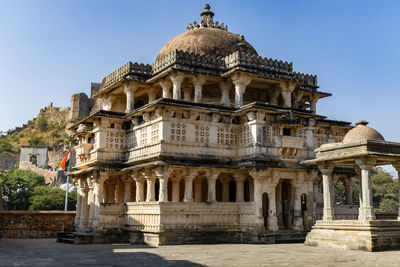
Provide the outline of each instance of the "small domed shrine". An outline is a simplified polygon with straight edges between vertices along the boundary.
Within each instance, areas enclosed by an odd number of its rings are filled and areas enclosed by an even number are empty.
[[[118,242],[146,243],[155,245],[200,242],[225,242],[266,243],[283,242],[289,231],[293,240],[303,240],[315,221],[327,215],[323,212],[322,173],[307,161],[315,158],[315,149],[325,143],[340,144],[347,133],[350,141],[357,135],[379,140],[379,135],[362,125],[353,128],[349,122],[331,120],[317,113],[317,100],[332,95],[319,90],[316,75],[295,72],[292,63],[260,56],[242,35],[231,33],[225,24],[215,21],[210,6],[206,4],[199,23],[193,22],[186,27],[186,31],[165,44],[151,65],[129,62],[105,77],[95,97],[96,101],[90,115],[69,128],[76,140],[76,164],[70,173],[78,188],[75,243]],[[351,198],[351,190],[356,174],[352,168],[345,166],[332,170],[332,179],[346,183],[347,203],[339,208],[338,216],[356,219],[358,214]]]

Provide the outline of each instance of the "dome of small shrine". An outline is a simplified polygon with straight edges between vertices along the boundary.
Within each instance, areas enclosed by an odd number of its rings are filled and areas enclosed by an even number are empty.
[[[384,137],[376,130],[370,127],[366,126],[369,123],[366,121],[360,121],[356,123],[356,127],[350,130],[345,136],[343,140],[343,143],[347,143],[356,142],[362,140],[378,140],[385,141]]]
[[[173,51],[178,50],[185,52],[211,56],[214,57],[225,57],[237,51],[252,55],[258,55],[255,49],[246,41],[245,41],[243,36],[229,32],[226,25],[217,23],[218,21],[214,22],[213,19],[214,13],[210,11],[210,6],[205,4],[205,9],[201,14],[202,19],[200,24],[195,23],[190,24],[186,27],[187,31],[177,36],[164,45],[157,56],[157,60],[164,57]]]

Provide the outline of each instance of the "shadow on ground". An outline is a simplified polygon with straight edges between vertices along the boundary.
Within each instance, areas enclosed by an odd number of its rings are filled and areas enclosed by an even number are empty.
[[[169,260],[164,258],[159,255],[148,252],[147,251],[153,247],[142,245],[129,245],[119,244],[113,245],[109,244],[93,245],[77,245],[56,243],[54,239],[0,239],[0,266],[205,266],[197,263],[185,260]]]

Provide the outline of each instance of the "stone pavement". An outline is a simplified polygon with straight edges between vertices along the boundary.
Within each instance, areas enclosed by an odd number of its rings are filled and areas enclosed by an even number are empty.
[[[142,245],[121,244],[89,245],[77,245],[58,243],[53,239],[0,239],[0,266],[226,266],[230,267],[237,266],[355,266],[359,267],[363,266],[400,266],[400,251],[377,252],[373,253],[368,252],[309,247],[299,244],[284,244],[264,245],[242,244],[194,245],[186,245],[153,247]]]

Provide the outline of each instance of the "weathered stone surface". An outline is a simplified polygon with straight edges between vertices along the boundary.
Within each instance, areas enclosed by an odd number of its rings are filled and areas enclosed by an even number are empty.
[[[75,212],[71,211],[67,212],[59,211],[0,211],[0,234],[2,238],[34,238],[55,237],[57,232],[68,231],[72,231],[75,216]]]

